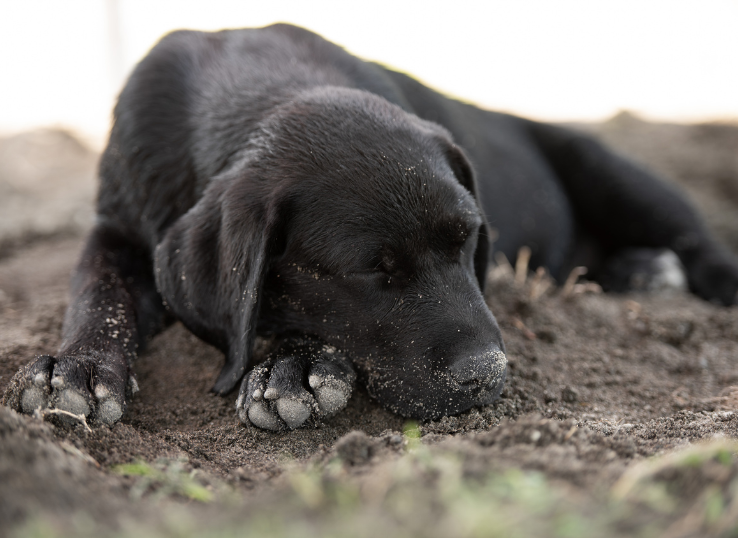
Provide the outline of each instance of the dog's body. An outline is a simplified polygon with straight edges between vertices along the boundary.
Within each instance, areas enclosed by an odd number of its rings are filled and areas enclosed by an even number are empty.
[[[681,194],[588,138],[560,128],[481,110],[443,97],[406,76],[360,60],[306,30],[278,24],[269,28],[212,33],[178,32],[166,36],[138,66],[121,95],[110,140],[100,165],[99,219],[73,281],[73,298],[64,325],[64,342],[57,357],[41,357],[16,375],[11,404],[27,412],[47,404],[114,423],[124,412],[126,387],[135,388],[129,368],[139,346],[174,318],[227,354],[215,391],[230,392],[246,373],[256,332],[277,335],[283,345],[243,381],[238,401],[240,419],[268,429],[300,426],[311,416],[328,416],[345,406],[356,373],[382,404],[406,416],[432,418],[495,400],[502,388],[506,370],[504,346],[496,323],[481,295],[491,250],[486,220],[498,236],[494,248],[513,258],[523,244],[532,249],[531,266],[543,266],[560,279],[575,265],[585,264],[616,289],[629,279],[631,247],[646,247],[646,262],[664,247],[675,251],[684,266],[690,288],[704,298],[732,304],[738,288],[738,265],[715,244]]]

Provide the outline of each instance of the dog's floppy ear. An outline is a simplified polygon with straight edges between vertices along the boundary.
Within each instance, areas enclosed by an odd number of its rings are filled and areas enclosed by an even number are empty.
[[[479,232],[478,241],[474,256],[475,273],[482,293],[484,293],[488,266],[489,251],[490,247],[488,226],[480,200],[476,179],[471,164],[461,148],[453,144],[449,144],[446,152],[446,156],[453,172],[462,186],[472,193],[476,201],[482,221],[482,225]]]
[[[261,286],[269,264],[270,251],[281,231],[278,222],[278,202],[256,183],[237,177],[214,179],[196,205],[174,223],[156,249],[155,270],[157,286],[167,306],[195,335],[226,352],[226,362],[213,388],[216,393],[225,394],[234,388],[244,374],[248,365],[255,335]]]

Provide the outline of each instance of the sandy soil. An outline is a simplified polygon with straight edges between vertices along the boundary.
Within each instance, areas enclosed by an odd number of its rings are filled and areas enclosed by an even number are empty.
[[[663,454],[715,437],[738,439],[738,308],[717,307],[682,293],[618,296],[580,291],[566,295],[554,287],[536,298],[536,282],[515,283],[511,272],[500,269],[491,271],[487,299],[503,330],[511,371],[500,402],[456,416],[419,424],[420,442],[435,454],[451,453],[464,462],[465,477],[519,469],[535,471],[585,504],[609,490],[644,457]],[[140,388],[121,424],[87,431],[83,425],[67,428],[0,408],[0,536],[16,525],[50,520],[53,533],[117,527],[124,520],[149,521],[153,527],[179,506],[218,520],[247,521],[255,507],[284,502],[284,488],[300,492],[291,477],[308,462],[323,468],[338,456],[361,484],[406,451],[413,434],[403,435],[405,420],[380,408],[359,388],[345,411],[319,427],[275,434],[240,425],[235,416],[235,395],[223,399],[208,392],[224,360],[219,352],[197,340],[178,324],[155,339],[134,365]],[[36,354],[53,353],[59,343],[61,320],[67,303],[68,279],[91,221],[96,156],[65,132],[45,131],[0,140],[0,389],[4,389],[14,372]],[[707,222],[728,246],[738,253],[738,126],[649,124],[624,113],[603,124],[581,126],[685,188],[705,214]],[[226,487],[238,500],[196,503],[171,480],[157,479],[175,489],[159,504],[137,500],[153,498],[156,488],[116,466],[140,461],[176,467],[211,493]],[[700,488],[729,483],[727,477],[699,481]]]

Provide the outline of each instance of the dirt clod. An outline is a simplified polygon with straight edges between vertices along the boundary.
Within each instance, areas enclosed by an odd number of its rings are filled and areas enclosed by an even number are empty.
[[[337,454],[342,460],[351,465],[360,465],[368,462],[376,451],[376,442],[364,433],[359,431],[352,431],[339,439],[335,444],[335,450]]]

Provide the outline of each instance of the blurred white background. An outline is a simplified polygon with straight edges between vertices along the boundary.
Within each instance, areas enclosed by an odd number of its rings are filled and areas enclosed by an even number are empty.
[[[358,1],[306,0],[206,0],[3,0],[0,6],[0,134],[42,126],[60,126],[75,129],[97,148],[103,146],[115,97],[131,68],[165,32],[179,28],[214,30],[231,27],[260,26],[283,20],[312,29],[356,54],[408,72],[440,90],[484,106],[546,120],[602,120],[624,108],[651,119],[683,122],[705,120],[738,120],[738,0],[457,0],[453,2],[386,0]]]

